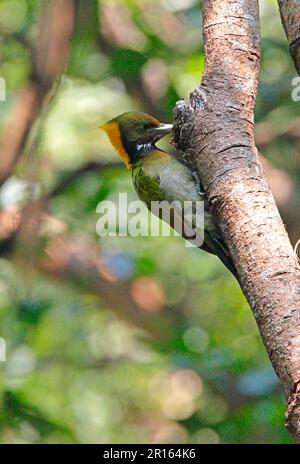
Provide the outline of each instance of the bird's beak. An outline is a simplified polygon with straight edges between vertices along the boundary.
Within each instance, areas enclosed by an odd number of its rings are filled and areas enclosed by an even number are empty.
[[[173,128],[173,125],[171,124],[160,124],[159,126],[153,129],[152,129],[154,134],[157,136],[162,137],[167,134],[171,133]]]
[[[152,128],[149,129],[140,140],[140,142],[146,143],[151,141],[155,143],[156,142],[166,135],[172,132],[173,125],[171,124],[160,124],[159,126]]]
[[[151,142],[155,143],[156,142],[166,135],[170,133],[171,133],[173,126],[172,124],[160,124],[160,125],[156,127],[152,127],[145,132],[137,141],[137,143],[144,144],[142,143],[147,143]]]

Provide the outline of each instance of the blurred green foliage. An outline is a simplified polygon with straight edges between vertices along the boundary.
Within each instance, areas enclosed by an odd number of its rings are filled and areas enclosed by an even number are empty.
[[[118,308],[112,308],[91,286],[89,276],[77,280],[67,274],[56,279],[12,256],[2,256],[0,268],[0,336],[6,339],[7,361],[0,364],[0,442],[5,443],[87,442],[92,443],[288,443],[292,441],[284,427],[284,404],[283,395],[268,360],[252,315],[237,284],[217,259],[195,249],[186,248],[181,238],[122,237],[100,238],[96,235],[97,204],[104,199],[115,199],[119,191],[129,192],[131,198],[136,199],[128,172],[117,168],[104,171],[93,171],[79,177],[51,200],[49,214],[57,220],[58,233],[72,238],[84,252],[83,242],[97,242],[99,256],[111,273],[138,301],[157,294],[157,302],[138,309],[144,324],[129,318],[120,295]],[[30,143],[25,157],[0,194],[1,205],[4,210],[22,203],[23,184],[28,180],[38,184],[40,192],[47,192],[69,171],[89,161],[117,161],[117,156],[98,126],[121,112],[138,108],[170,122],[175,101],[189,94],[199,82],[204,63],[201,32],[201,2],[194,0],[118,0],[81,2],[76,0],[76,26],[72,40],[68,64],[56,94],[38,128],[38,144]],[[275,0],[262,0],[261,5],[262,27],[262,73],[256,112],[256,122],[270,122],[276,127],[285,127],[299,114],[299,105],[291,100],[291,79],[295,75]],[[35,43],[43,2],[19,0],[2,1],[0,7],[1,51],[1,76],[7,81],[7,101],[0,104],[0,121],[3,125],[14,103],[17,92],[25,86],[31,71],[29,45]],[[269,144],[264,153],[277,166],[299,178],[299,152],[290,140]],[[148,330],[154,317],[160,330]]]

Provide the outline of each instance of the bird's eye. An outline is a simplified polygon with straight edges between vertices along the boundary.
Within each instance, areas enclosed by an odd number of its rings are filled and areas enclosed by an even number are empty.
[[[145,123],[144,125],[143,123],[143,128],[144,130],[148,130],[151,126],[151,124],[149,123]]]

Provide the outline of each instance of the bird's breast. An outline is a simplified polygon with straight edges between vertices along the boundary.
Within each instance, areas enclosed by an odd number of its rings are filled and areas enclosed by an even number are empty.
[[[188,166],[181,162],[176,158],[169,154],[160,151],[156,151],[147,157],[140,166],[143,171],[144,176],[154,179],[158,182],[160,191],[163,193],[164,199],[171,201],[176,200],[181,202],[184,201],[194,201],[200,199],[199,192],[199,188],[197,182]]]

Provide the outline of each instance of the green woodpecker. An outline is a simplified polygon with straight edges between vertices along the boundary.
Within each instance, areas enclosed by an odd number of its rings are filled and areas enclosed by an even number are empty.
[[[238,278],[237,273],[226,245],[223,240],[220,230],[213,217],[197,176],[182,154],[176,151],[170,154],[156,147],[156,142],[167,134],[172,132],[172,124],[162,124],[155,118],[144,113],[131,111],[120,115],[101,126],[107,134],[112,144],[126,165],[131,171],[132,178],[135,189],[140,199],[146,203],[147,207],[151,210],[151,202],[156,201],[160,202],[165,200],[171,203],[175,201],[180,203],[187,202],[204,201],[204,241],[199,247],[210,253],[217,255],[234,276]],[[193,231],[194,221],[190,218],[182,217],[182,222],[189,222]],[[170,216],[169,224],[174,228],[174,215]],[[186,230],[184,226],[181,230]]]

